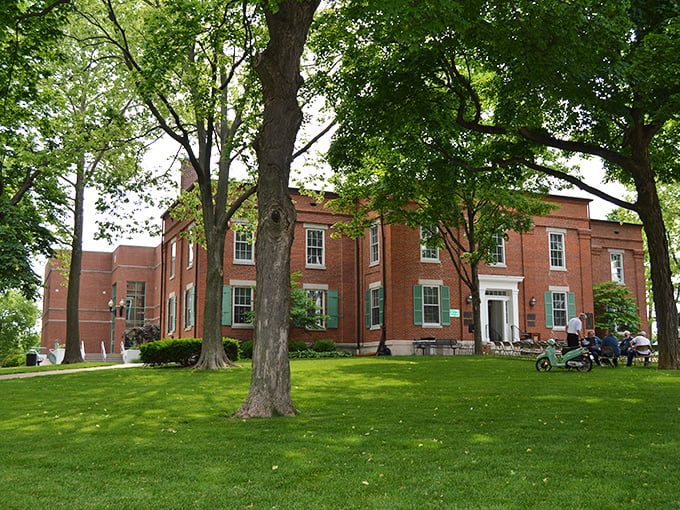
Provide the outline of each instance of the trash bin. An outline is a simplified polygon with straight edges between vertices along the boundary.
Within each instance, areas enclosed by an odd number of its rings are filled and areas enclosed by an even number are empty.
[[[38,353],[32,351],[26,354],[26,366],[37,366],[38,364]]]

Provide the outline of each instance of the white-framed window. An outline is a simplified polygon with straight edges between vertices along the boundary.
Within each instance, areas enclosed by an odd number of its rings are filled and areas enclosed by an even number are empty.
[[[610,255],[611,277],[612,281],[622,284],[624,283],[623,254],[623,251],[617,250],[610,250]]]
[[[234,229],[234,263],[241,264],[254,264],[253,236],[252,232],[248,230],[242,230]]]
[[[195,247],[195,227],[193,224],[188,228],[189,236],[187,244],[187,269],[192,268],[194,263]]]
[[[369,265],[375,265],[379,263],[380,259],[379,223],[374,223],[370,226],[369,233]]]
[[[548,232],[549,236],[549,251],[550,269],[557,270],[566,270],[565,251],[565,232],[563,231],[552,230]]]
[[[499,234],[494,234],[492,237],[494,243],[491,254],[494,266],[506,266],[505,247],[505,240],[503,236]]]
[[[325,268],[325,234],[324,229],[309,227],[306,230],[306,267]]]
[[[325,315],[325,299],[326,291],[318,289],[308,289],[305,291],[308,299],[315,303],[315,306],[313,310],[308,310],[308,315]],[[312,329],[321,330],[326,329],[325,321],[320,319],[315,325],[308,329]]]
[[[370,289],[370,328],[377,328],[381,326],[380,316],[380,312],[381,308],[380,299],[381,287]]]
[[[184,292],[184,328],[189,329],[195,325],[195,288],[193,284],[189,284]]]
[[[167,315],[166,334],[171,334],[175,332],[176,326],[176,297],[174,293],[171,293],[168,298],[167,303]]]
[[[439,262],[439,248],[437,247],[431,248],[426,245],[427,240],[437,236],[437,227],[434,225],[423,227],[420,228],[420,244],[421,262]]]
[[[177,239],[173,238],[170,243],[170,251],[169,258],[170,256],[169,273],[169,280],[175,277],[176,268],[177,250]]]
[[[253,311],[253,287],[241,287],[233,286],[233,324],[237,326],[252,326],[252,316],[251,312]]]
[[[423,294],[423,323],[426,325],[439,325],[441,316],[440,309],[439,290],[439,286],[428,286],[424,285],[422,288]]]
[[[567,326],[568,316],[567,292],[552,292],[552,312],[553,328],[562,328]]]

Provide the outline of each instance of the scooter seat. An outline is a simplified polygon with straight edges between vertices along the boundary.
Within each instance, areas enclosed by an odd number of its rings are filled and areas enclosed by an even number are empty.
[[[575,349],[579,349],[581,347],[577,346],[566,346],[568,347],[563,347],[561,351],[562,355],[564,355],[569,352]]]

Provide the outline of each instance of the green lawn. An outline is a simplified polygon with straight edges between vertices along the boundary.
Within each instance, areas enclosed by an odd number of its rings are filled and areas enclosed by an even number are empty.
[[[162,509],[219,508],[292,509],[561,508],[680,508],[680,374],[641,367],[602,369],[583,374],[556,369],[548,373],[537,373],[532,362],[491,357],[444,356],[310,360],[292,360],[293,398],[301,413],[295,418],[240,420],[229,418],[247,396],[251,366],[219,372],[201,372],[178,369],[130,368],[0,381],[0,504],[2,508]]]

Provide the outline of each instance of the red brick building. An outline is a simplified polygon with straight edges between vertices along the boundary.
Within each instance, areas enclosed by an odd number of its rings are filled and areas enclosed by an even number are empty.
[[[333,225],[344,219],[311,198],[292,191],[298,213],[291,258],[291,271],[301,273],[299,282],[328,318],[315,329],[291,328],[291,339],[310,342],[320,339],[332,339],[342,348],[363,352],[375,351],[384,324],[388,345],[394,354],[412,354],[412,339],[420,337],[452,338],[472,342],[472,305],[468,302],[469,290],[463,285],[446,253],[421,246],[420,231],[401,225],[373,225],[360,240],[336,235]],[[495,254],[496,264],[480,268],[483,336],[485,340],[518,340],[522,334],[540,338],[565,338],[564,325],[576,312],[593,312],[593,284],[614,279],[626,285],[635,296],[645,328],[647,324],[641,226],[589,219],[589,200],[552,196],[548,200],[561,206],[548,216],[535,219],[535,227],[528,233],[510,233],[507,242],[500,239]],[[81,299],[81,333],[87,349],[99,350],[100,342],[113,339],[118,353],[123,329],[143,320],[160,323],[163,337],[200,337],[202,331],[206,252],[181,234],[192,228],[190,221],[177,222],[165,213],[163,243],[157,248],[118,247],[112,254],[85,253]],[[245,340],[251,339],[253,330],[248,318],[255,298],[255,248],[250,235],[235,222],[226,239],[223,291],[223,335]],[[65,291],[57,272],[49,265],[46,271],[45,307],[43,321],[43,346],[51,346],[65,335]],[[118,304],[125,297],[124,318],[117,312],[114,331],[107,302],[112,299]]]
[[[100,353],[102,341],[107,353],[120,351],[120,343],[123,339],[123,332],[127,327],[140,326],[147,322],[159,323],[160,319],[160,246],[155,248],[128,246],[121,245],[111,253],[83,252],[80,297],[80,334],[87,353]],[[49,349],[54,348],[56,341],[63,347],[66,339],[66,326],[67,270],[63,270],[59,260],[50,260],[45,269],[41,345]]]

